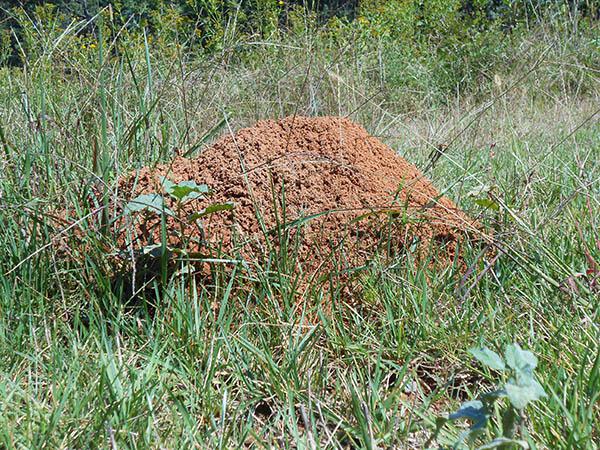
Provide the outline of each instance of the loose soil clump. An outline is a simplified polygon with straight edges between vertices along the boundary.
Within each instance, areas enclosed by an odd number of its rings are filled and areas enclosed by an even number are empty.
[[[177,156],[171,163],[142,169],[123,177],[119,184],[122,196],[129,201],[142,194],[164,193],[166,179],[173,183],[189,181],[209,186],[211,194],[187,202],[180,207],[165,194],[165,207],[177,213],[166,218],[167,240],[170,247],[194,255],[238,258],[261,262],[273,248],[293,253],[303,272],[315,273],[337,265],[349,269],[363,264],[382,250],[388,255],[412,254],[418,260],[429,254],[443,265],[455,260],[460,237],[477,231],[478,225],[432,185],[421,172],[360,126],[345,118],[333,117],[289,117],[284,119],[260,121],[254,126],[223,137],[192,160]],[[161,220],[158,214],[147,211],[124,215],[119,223],[118,242],[124,251],[139,250],[152,243],[161,243]],[[231,202],[233,210],[216,212],[196,220],[188,220],[193,214],[210,206]]]

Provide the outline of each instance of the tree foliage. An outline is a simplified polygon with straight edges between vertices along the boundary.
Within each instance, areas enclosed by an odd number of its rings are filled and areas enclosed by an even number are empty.
[[[234,27],[237,34],[266,36],[285,31],[294,27],[298,17],[309,17],[322,24],[335,20],[344,24],[356,24],[370,34],[385,35],[410,42],[438,40],[441,48],[445,42],[461,42],[473,34],[490,29],[510,30],[520,23],[530,23],[553,14],[567,14],[577,20],[581,18],[598,19],[598,6],[591,0],[388,0],[143,0],[27,0],[0,0],[0,64],[7,61],[13,64],[19,64],[16,48],[26,22],[38,29],[49,23],[64,27],[77,20],[87,23],[85,33],[97,36],[98,17],[108,11],[113,29],[124,29],[132,33],[177,35],[184,41],[208,50],[218,50],[222,44],[223,36]]]

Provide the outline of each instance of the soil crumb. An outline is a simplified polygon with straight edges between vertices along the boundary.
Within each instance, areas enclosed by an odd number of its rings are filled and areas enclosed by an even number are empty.
[[[173,183],[188,181],[208,185],[211,194],[187,202],[179,208],[174,200],[165,195],[165,205],[177,217],[167,217],[168,242],[171,247],[185,250],[188,254],[262,261],[273,248],[292,253],[304,271],[316,273],[334,264],[348,269],[364,264],[382,249],[388,257],[411,253],[416,260],[428,254],[443,265],[454,261],[460,236],[478,231],[478,225],[437,190],[420,171],[360,126],[345,118],[333,117],[289,117],[281,120],[260,120],[256,125],[225,136],[191,160],[179,156],[170,163],[138,170],[123,177],[119,183],[120,193],[127,203],[141,194],[165,193],[165,179]],[[117,224],[118,241],[123,250],[139,250],[148,245],[161,242],[161,221],[158,214],[143,211],[125,215]],[[232,202],[233,210],[216,212],[196,220],[189,220],[190,216],[212,205]]]

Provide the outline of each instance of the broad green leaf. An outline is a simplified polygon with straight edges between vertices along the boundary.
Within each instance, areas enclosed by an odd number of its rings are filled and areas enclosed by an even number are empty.
[[[497,211],[501,208],[500,207],[498,203],[488,198],[482,198],[474,200],[476,204],[485,208],[493,209],[493,210]]]
[[[496,353],[485,347],[480,348],[473,348],[469,349],[469,353],[473,356],[480,362],[485,365],[493,369],[501,371],[505,370],[506,367],[504,362],[500,356]]]
[[[140,211],[147,210],[160,214],[164,211],[164,212],[168,214],[173,214],[170,210],[164,206],[164,200],[162,196],[158,194],[142,194],[127,203],[124,209],[124,214],[129,214]]]
[[[462,404],[459,410],[449,415],[449,420],[455,420],[463,418],[478,422],[487,420],[487,412],[482,402],[478,400],[469,401]]]
[[[461,434],[459,441],[460,442],[467,438],[472,439],[480,435],[485,429],[487,425],[489,415],[487,410],[482,402],[478,400],[463,403],[458,411],[449,415],[449,420],[466,419],[470,420],[472,423],[469,429]]]
[[[162,177],[161,182],[166,193],[172,196],[181,202],[202,197],[204,194],[208,194],[210,191],[206,184],[202,184],[200,185],[193,181],[185,181],[175,184],[165,177]]]
[[[533,375],[533,371],[537,366],[538,361],[536,356],[531,352],[523,349],[516,343],[507,346],[505,354],[506,363],[518,374],[527,374],[531,376]]]
[[[519,384],[513,379],[506,383],[505,388],[509,399],[512,405],[517,409],[523,410],[530,402],[536,401],[543,397],[547,396],[542,386],[535,379],[530,378],[526,384]]]
[[[201,218],[220,211],[227,211],[232,210],[234,206],[230,201],[226,203],[219,203],[213,204],[205,208],[198,212],[191,215],[188,219],[191,223],[192,222]]]
[[[498,448],[505,445],[517,445],[524,449],[529,449],[529,444],[525,441],[512,439],[501,437],[495,439],[487,444],[484,445],[477,448],[477,450],[485,450]]]
[[[170,194],[175,185],[175,183],[174,183],[167,178],[165,177],[161,177],[160,180],[161,180],[161,184],[163,187],[164,191]]]

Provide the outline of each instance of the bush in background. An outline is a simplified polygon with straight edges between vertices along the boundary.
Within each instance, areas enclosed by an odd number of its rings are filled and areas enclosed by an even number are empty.
[[[103,1],[37,1],[21,4],[0,0],[4,17],[0,22],[0,64],[16,66],[34,60],[44,53],[56,69],[65,66],[64,60],[98,60],[98,48],[107,49],[102,59],[127,53],[129,57],[149,51],[159,60],[168,61],[178,54],[218,55],[226,50],[228,55],[251,65],[254,59],[267,57],[263,50],[258,51],[245,44],[261,42],[277,43],[307,38],[318,47],[342,50],[351,44],[368,58],[373,78],[379,81],[387,101],[410,103],[411,93],[431,104],[446,102],[457,93],[487,94],[492,87],[502,92],[508,72],[523,73],[553,41],[553,36],[591,34],[598,14],[598,8],[589,0],[567,1],[562,0],[529,2],[505,0],[351,0],[180,0],[169,2],[158,0],[109,2]],[[562,48],[563,56],[576,53],[590,68],[596,63],[598,39],[563,39],[571,48]],[[559,88],[581,93],[582,75],[574,66],[567,69],[574,73],[571,81]],[[551,76],[548,89],[554,89]],[[60,41],[60,52],[55,44]]]

